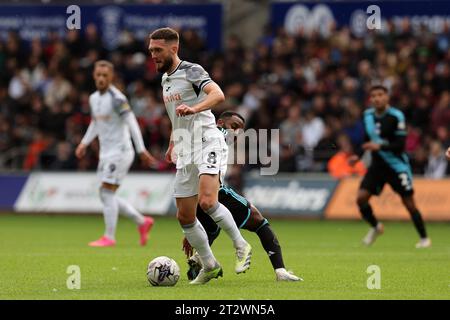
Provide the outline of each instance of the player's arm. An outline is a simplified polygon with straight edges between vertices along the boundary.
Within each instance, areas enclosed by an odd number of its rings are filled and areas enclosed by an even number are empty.
[[[368,135],[366,132],[365,127],[364,130],[364,136],[362,145],[358,145],[357,151],[347,159],[349,165],[352,166],[356,165],[357,162],[365,157],[367,152],[364,148],[364,144],[365,146],[370,140]]]
[[[140,159],[145,165],[150,166],[156,162],[152,155],[146,150],[141,131],[139,125],[135,116],[131,109],[130,105],[126,99],[117,99],[115,102],[115,106],[116,110],[122,118],[125,123],[128,127],[136,150],[139,155]]]
[[[450,159],[450,147],[449,147],[446,152],[446,156],[449,161]]]
[[[179,116],[183,116],[193,114],[207,110],[212,108],[225,100],[224,94],[219,86],[212,80],[207,72],[199,65],[194,65],[186,70],[186,80],[191,83],[196,92],[202,91],[206,93],[206,97],[202,101],[197,104],[192,106],[188,106],[184,104],[181,105],[176,108],[176,114]]]
[[[214,82],[208,82],[210,83],[206,84],[203,90],[207,95],[205,99],[201,102],[193,107],[196,113],[204,111],[210,109],[215,106],[221,103],[225,100],[225,97],[223,92],[219,86]]]
[[[77,147],[75,152],[76,156],[80,159],[85,156],[87,147],[97,136],[98,134],[96,125],[96,121],[92,118],[91,121],[85,134],[80,143]]]
[[[188,115],[198,113],[212,108],[225,100],[224,94],[220,87],[215,83],[211,81],[206,85],[205,85],[203,90],[206,94],[206,98],[199,103],[191,107],[184,104],[181,105],[176,108],[176,115],[181,116]]]
[[[141,131],[139,125],[135,116],[133,112],[129,111],[130,112],[122,113],[122,117],[128,127],[134,144],[137,152],[139,155],[140,159],[145,165],[150,166],[156,162],[152,155],[146,150]]]

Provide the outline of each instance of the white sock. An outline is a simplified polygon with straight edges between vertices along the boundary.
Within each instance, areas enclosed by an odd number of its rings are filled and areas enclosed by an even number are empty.
[[[110,239],[115,240],[115,233],[118,219],[119,209],[117,199],[115,192],[101,187],[100,192],[100,197],[103,204],[103,211],[105,226],[105,236]]]
[[[125,200],[120,198],[121,197],[117,197],[118,206],[119,208],[119,212],[125,216],[132,219],[136,224],[141,225],[145,222],[144,217],[141,213],[140,213],[129,203]]]
[[[217,263],[215,258],[209,245],[208,238],[205,230],[201,224],[196,218],[194,223],[187,225],[182,225],[183,232],[186,238],[192,246],[192,247],[196,249],[200,257],[201,262],[203,267],[210,269],[214,267]]]
[[[235,222],[231,213],[224,205],[218,202],[218,203],[207,211],[206,212],[216,223],[216,224],[226,232],[232,240],[235,248],[241,248],[247,244],[246,240],[242,236],[238,227]]]

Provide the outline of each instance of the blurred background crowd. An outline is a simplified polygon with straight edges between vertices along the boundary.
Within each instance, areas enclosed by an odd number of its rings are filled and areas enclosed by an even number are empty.
[[[316,33],[289,35],[282,29],[274,30],[268,27],[255,47],[247,48],[245,40],[236,35],[229,36],[221,53],[207,50],[201,38],[193,30],[180,30],[182,59],[201,64],[222,88],[227,100],[213,111],[217,115],[225,110],[234,110],[245,116],[247,128],[262,129],[280,128],[280,172],[329,172],[336,177],[363,173],[365,169],[363,163],[354,168],[346,168],[345,156],[360,148],[364,136],[361,112],[369,105],[367,92],[374,79],[381,79],[391,92],[391,104],[405,112],[408,128],[406,148],[410,156],[414,173],[433,178],[444,177],[449,171],[443,152],[450,144],[450,31],[437,35],[423,31],[419,37],[411,32],[409,22],[405,19],[402,29],[383,34],[370,33],[363,38],[354,38],[347,28],[337,29],[326,38]],[[103,47],[96,26],[90,25],[82,31],[69,31],[64,39],[53,33],[45,43],[37,40],[26,46],[15,33],[10,33],[6,41],[0,41],[0,170],[95,170],[97,163],[98,144],[94,143],[87,157],[79,162],[74,156],[74,149],[81,139],[90,121],[88,98],[95,89],[91,75],[94,62],[99,59],[107,59],[114,63],[116,70],[115,85],[127,95],[141,127],[146,145],[160,163],[150,170],[169,171],[175,168],[163,161],[170,133],[170,124],[161,97],[160,76],[147,51],[147,43],[135,39],[131,33],[124,31],[119,35],[120,47],[111,53]],[[238,177],[240,170],[250,170],[251,166],[234,166],[230,171]],[[147,170],[136,160],[132,170]]]

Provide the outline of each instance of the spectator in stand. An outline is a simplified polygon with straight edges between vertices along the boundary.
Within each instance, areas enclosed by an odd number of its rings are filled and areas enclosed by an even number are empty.
[[[410,155],[414,173],[424,174],[432,150],[426,148],[434,138],[447,148],[450,144],[450,60],[448,52],[448,30],[441,34],[434,34],[424,29],[417,33],[411,29],[411,25],[406,18],[400,29],[388,21],[392,33],[369,33],[362,39],[353,36],[348,27],[337,28],[329,35],[307,32],[291,34],[282,28],[273,31],[267,26],[262,37],[254,47],[245,47],[245,42],[236,34],[225,40],[225,48],[219,52],[207,50],[204,40],[193,30],[180,30],[183,58],[203,65],[215,81],[220,84],[226,94],[226,102],[216,110],[230,109],[242,113],[246,120],[247,129],[281,129],[280,167],[281,171],[327,171],[327,162],[335,150],[334,141],[344,132],[355,146],[363,139],[361,116],[368,104],[367,91],[374,79],[381,79],[391,89],[391,104],[403,110],[408,124],[407,151]],[[93,63],[99,59],[108,59],[115,64],[117,72],[116,85],[126,92],[137,115],[146,143],[162,156],[169,140],[170,126],[161,101],[160,78],[153,61],[146,53],[146,39],[137,39],[133,33],[123,30],[118,33],[118,49],[108,50],[102,45],[101,32],[92,23],[81,30],[68,31],[64,37],[55,32],[42,39],[36,38],[27,45],[16,32],[10,32],[5,40],[0,40],[0,156],[20,154],[29,169],[44,165],[77,170],[94,170],[96,162],[94,154],[76,163],[60,161],[56,154],[69,149],[63,142],[69,143],[71,148],[77,145],[90,120],[88,97],[95,90],[91,77]],[[10,169],[18,169],[25,164],[23,160],[4,162],[0,162]],[[173,170],[173,165],[164,165],[162,161],[158,170]],[[246,165],[240,170],[249,170],[260,165]],[[135,165],[132,170],[143,169]]]
[[[344,134],[342,134],[337,138],[337,142],[339,150],[328,162],[328,171],[331,176],[335,178],[339,179],[356,175],[357,176],[362,176],[368,171],[365,165],[360,159],[354,163],[351,162],[351,158],[354,153],[352,145],[348,136]]]
[[[428,158],[428,162],[425,169],[425,174],[424,174],[426,178],[436,179],[440,179],[446,176],[447,169],[448,163],[445,156],[445,152],[440,142],[438,141],[433,141],[430,146],[430,153]]]

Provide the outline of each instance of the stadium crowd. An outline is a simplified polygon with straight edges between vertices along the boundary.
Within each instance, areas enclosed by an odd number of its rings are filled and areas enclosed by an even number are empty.
[[[414,173],[438,179],[449,172],[443,152],[450,143],[450,32],[438,35],[422,30],[419,36],[412,31],[409,21],[405,20],[400,31],[390,24],[391,32],[381,34],[371,33],[362,38],[354,37],[347,28],[337,29],[325,38],[316,33],[289,35],[283,29],[275,30],[268,28],[255,47],[246,48],[238,36],[229,36],[222,52],[209,52],[199,36],[193,30],[182,30],[180,57],[184,60],[200,63],[224,90],[226,101],[214,110],[215,114],[231,109],[240,112],[246,119],[246,128],[263,129],[280,128],[280,171],[289,172],[303,171],[324,172],[329,168],[332,175],[339,177],[349,174],[362,174],[364,167],[355,171],[333,170],[345,154],[358,149],[363,140],[362,112],[368,106],[367,91],[375,79],[381,79],[391,90],[391,104],[404,111],[408,124],[407,151],[410,155]],[[116,67],[116,85],[125,92],[139,121],[146,145],[160,161],[152,170],[165,171],[175,169],[163,160],[170,133],[170,124],[161,99],[160,77],[147,51],[147,42],[135,40],[132,33],[124,31],[120,34],[120,44],[116,51],[109,52],[103,47],[98,30],[93,24],[81,31],[70,31],[63,37],[51,32],[47,41],[34,40],[31,44],[23,43],[16,33],[11,32],[5,41],[0,41],[0,169],[47,170],[93,170],[96,166],[96,150],[98,146],[95,142],[87,158],[79,161],[74,158],[74,149],[81,139],[90,121],[88,97],[95,89],[91,76],[93,63],[100,58],[109,59]],[[249,170],[252,166],[247,165],[242,168],[235,166],[229,170],[236,178],[240,170]],[[133,170],[147,170],[136,160]]]

